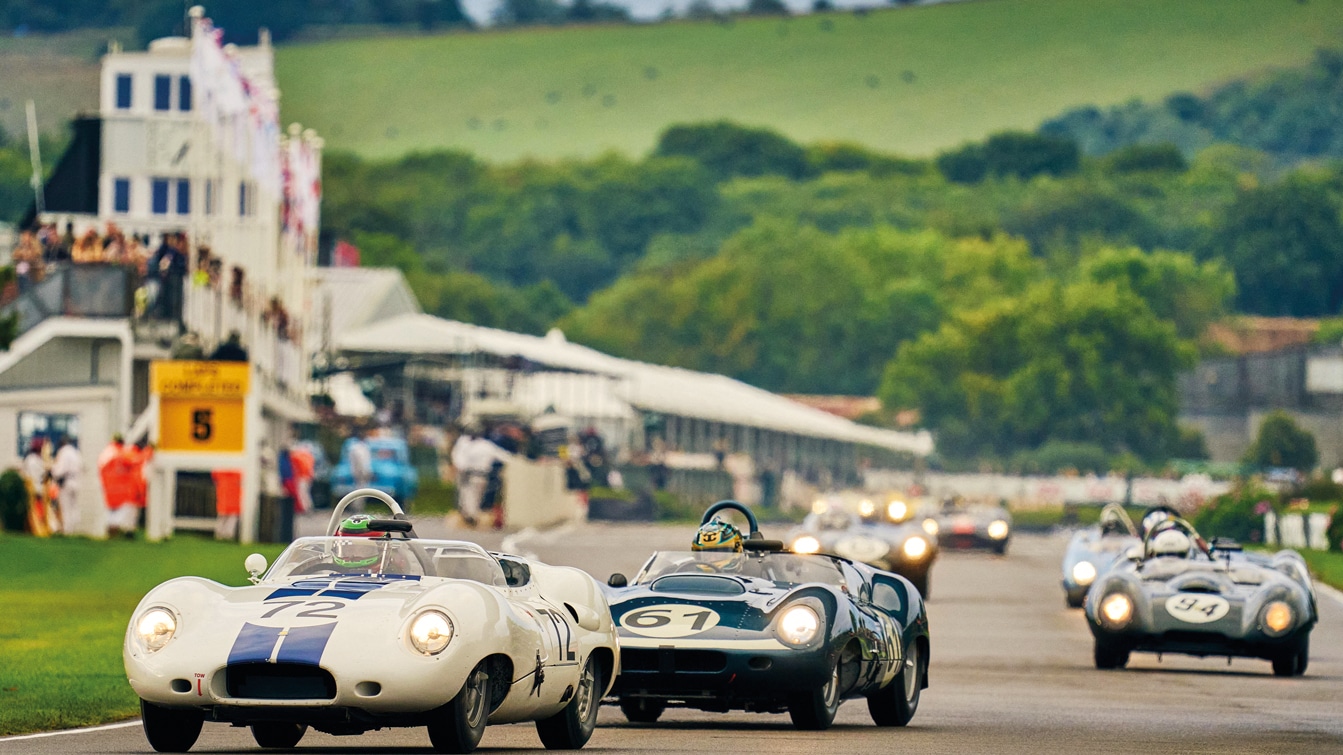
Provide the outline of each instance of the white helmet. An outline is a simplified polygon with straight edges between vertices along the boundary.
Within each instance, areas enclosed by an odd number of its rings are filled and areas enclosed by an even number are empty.
[[[1187,557],[1192,547],[1192,541],[1188,535],[1177,529],[1168,529],[1158,533],[1148,544],[1149,555],[1156,556]]]

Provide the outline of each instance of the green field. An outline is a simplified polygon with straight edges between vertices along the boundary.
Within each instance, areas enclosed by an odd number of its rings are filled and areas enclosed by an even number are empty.
[[[1325,0],[984,0],[926,7],[797,17],[637,26],[579,27],[365,39],[281,47],[276,58],[284,119],[317,128],[331,146],[382,157],[433,147],[456,147],[492,160],[591,155],[609,149],[642,155],[667,124],[724,118],[773,127],[800,141],[849,140],[904,154],[923,155],[1006,127],[1029,128],[1073,105],[1119,103],[1135,97],[1158,99],[1177,90],[1198,90],[1269,67],[1303,63],[1316,48],[1343,41],[1343,1]]]
[[[138,701],[126,680],[121,657],[122,639],[134,608],[147,591],[164,580],[183,575],[198,575],[235,585],[247,583],[242,559],[255,549],[273,559],[283,547],[275,545],[245,546],[184,536],[158,544],[139,541],[93,541],[80,538],[44,540],[0,534],[0,551],[7,575],[0,592],[0,682],[0,735],[91,725],[138,715]]]

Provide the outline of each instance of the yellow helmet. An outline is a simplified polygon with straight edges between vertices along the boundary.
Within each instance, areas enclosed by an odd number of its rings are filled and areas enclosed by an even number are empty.
[[[741,532],[734,526],[729,523],[715,519],[700,526],[693,541],[692,546],[692,551],[723,551],[740,552],[744,550]]]

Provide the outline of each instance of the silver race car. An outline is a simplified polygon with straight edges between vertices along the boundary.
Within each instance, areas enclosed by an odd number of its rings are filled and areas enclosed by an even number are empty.
[[[926,532],[917,522],[913,508],[901,497],[891,497],[882,504],[872,497],[865,497],[853,502],[831,499],[818,502],[801,524],[790,533],[786,541],[794,553],[829,553],[896,573],[912,582],[926,601],[929,596],[932,566],[938,555],[938,541],[936,535]]]
[[[1303,675],[1308,663],[1309,635],[1318,618],[1313,586],[1304,562],[1293,550],[1264,555],[1243,553],[1237,544],[1215,539],[1210,545],[1184,519],[1172,518],[1157,523],[1145,534],[1142,545],[1098,578],[1087,595],[1085,613],[1095,641],[1094,662],[1099,669],[1112,669],[1125,667],[1133,651],[1210,656],[1241,656],[1270,660],[1276,676]]]
[[[1141,545],[1142,541],[1137,529],[1122,506],[1111,503],[1102,510],[1098,525],[1077,532],[1071,540],[1065,553],[1062,565],[1063,574],[1062,579],[1067,606],[1071,608],[1081,608],[1088,591],[1098,576],[1106,571],[1132,548]]]
[[[945,549],[987,549],[1002,556],[1010,543],[1012,516],[1004,506],[994,504],[968,503],[958,498],[951,498],[944,501],[930,510],[925,510],[924,529],[938,537],[941,547]]]

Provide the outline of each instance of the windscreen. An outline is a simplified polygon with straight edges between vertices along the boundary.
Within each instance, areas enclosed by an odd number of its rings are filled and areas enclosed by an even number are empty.
[[[832,558],[820,555],[805,555],[786,553],[743,553],[727,551],[668,551],[657,553],[636,577],[633,584],[648,584],[660,577],[672,574],[719,574],[764,579],[783,585],[818,583],[840,586],[844,584],[842,575]]]
[[[418,540],[383,537],[308,537],[297,540],[283,552],[267,574],[266,582],[280,581],[297,576],[357,575],[376,576],[435,577],[470,580],[494,586],[506,586],[503,570],[497,560],[477,545],[463,542]]]

